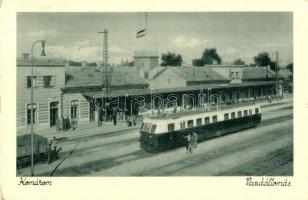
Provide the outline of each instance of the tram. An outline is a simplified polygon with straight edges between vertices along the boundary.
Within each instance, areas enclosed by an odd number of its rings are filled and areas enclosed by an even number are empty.
[[[196,111],[191,111],[175,113],[163,116],[158,116],[144,119],[141,127],[139,140],[140,144],[140,148],[147,152],[157,152],[164,151],[186,145],[185,135],[186,136],[192,132],[196,132],[198,135],[198,142],[200,142],[212,138],[236,132],[240,130],[251,128],[257,126],[261,121],[261,110],[260,105],[250,105],[246,106],[225,108],[221,110],[209,111],[202,110]]]

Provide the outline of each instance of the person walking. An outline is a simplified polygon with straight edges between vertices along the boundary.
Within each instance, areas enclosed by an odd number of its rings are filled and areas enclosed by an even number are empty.
[[[115,113],[113,116],[114,127],[115,125],[116,127],[117,121],[117,117]]]
[[[191,155],[193,152],[193,145],[194,143],[192,133],[190,133],[186,136],[183,137],[186,138],[186,154],[190,153]]]
[[[198,136],[199,135],[195,132],[194,131],[192,137],[193,135],[193,147],[196,148],[197,148]]]

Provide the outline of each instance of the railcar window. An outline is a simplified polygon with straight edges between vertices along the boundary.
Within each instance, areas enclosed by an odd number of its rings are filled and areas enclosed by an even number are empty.
[[[194,127],[193,126],[193,120],[188,120],[187,124],[188,128]]]
[[[212,121],[213,123],[217,122],[217,115],[213,115],[215,116],[212,116]]]
[[[242,117],[242,111],[238,111],[238,118]]]
[[[209,117],[205,117],[205,124],[209,124],[210,122],[210,118]]]
[[[244,110],[244,116],[247,116],[248,114],[248,110]]]
[[[173,122],[172,124],[168,124],[168,132],[174,131],[175,130],[175,126]]]
[[[258,114],[259,112],[259,108],[255,108],[255,113]]]
[[[225,113],[224,116],[224,120],[228,120],[229,118],[229,113]]]
[[[158,125],[152,125],[151,130],[150,132],[153,133],[155,133],[157,126]]]
[[[203,119],[199,118],[197,120],[197,126],[201,126],[202,124],[202,120]]]
[[[252,111],[253,110],[249,109],[249,115],[252,115]]]
[[[142,126],[142,131],[146,132],[150,132],[151,126],[151,124],[149,123],[144,123],[143,128]]]
[[[235,112],[232,112],[231,115],[231,119],[235,119]]]

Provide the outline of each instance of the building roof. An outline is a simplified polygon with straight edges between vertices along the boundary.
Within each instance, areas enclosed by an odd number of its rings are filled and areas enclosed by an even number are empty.
[[[288,69],[284,68],[280,68],[278,74],[279,72],[279,75],[286,78],[287,77],[292,76],[292,72]]]
[[[195,67],[191,68],[183,67],[169,67],[172,71],[187,81],[228,81],[231,79],[228,79],[211,69],[206,67]]]
[[[52,58],[44,59],[40,58],[33,61],[33,66],[46,67],[64,67],[66,64],[66,60],[62,59],[50,59]],[[26,59],[21,58],[17,59],[17,66],[20,67],[27,67],[32,65],[31,59]]]
[[[65,69],[66,79],[66,83],[65,87],[67,88],[76,87],[83,87],[102,86],[104,77],[104,74],[103,69],[91,67],[68,67]],[[148,83],[144,80],[138,76],[137,71],[134,67],[126,67],[120,66],[122,67],[113,67],[112,77],[111,84],[112,86],[127,85],[148,85]]]
[[[150,88],[142,89],[129,89],[124,91],[122,90],[114,90],[107,96],[118,97],[123,96],[127,94],[131,96],[145,95],[156,94],[161,94],[165,93],[170,94],[168,93],[183,92],[187,92],[196,91],[204,89],[205,90],[210,89],[214,89],[235,88],[239,88],[253,86],[258,86],[271,85],[276,83],[273,81],[258,81],[256,82],[245,82],[241,83],[225,84],[209,84],[195,85],[184,87],[170,88],[156,89],[152,91],[151,90]],[[84,96],[92,98],[98,94],[97,92],[83,92]]]
[[[275,76],[275,72],[271,71],[273,70],[268,69],[265,67],[245,67],[244,66],[243,71],[242,79],[259,79],[270,78],[274,78]]]

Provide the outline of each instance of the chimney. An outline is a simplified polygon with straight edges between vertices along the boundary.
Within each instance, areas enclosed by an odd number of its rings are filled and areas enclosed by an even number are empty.
[[[28,53],[23,53],[22,56],[23,60],[29,60],[30,54]]]

